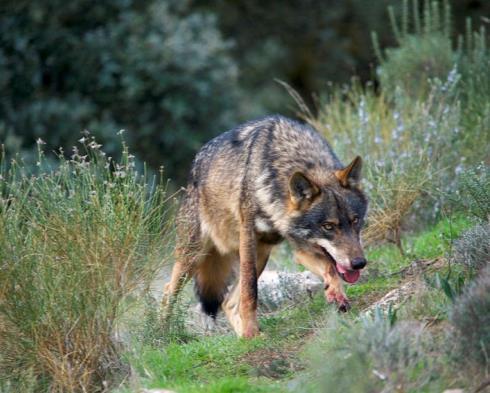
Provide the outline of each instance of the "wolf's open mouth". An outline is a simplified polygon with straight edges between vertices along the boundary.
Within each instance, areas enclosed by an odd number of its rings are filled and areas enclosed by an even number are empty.
[[[360,271],[358,270],[348,270],[339,264],[335,262],[335,266],[337,270],[340,275],[344,280],[345,281],[352,284],[356,282],[359,279],[360,275]]]
[[[337,262],[323,247],[320,247],[323,252],[328,258],[332,260],[335,265],[335,267],[337,271],[344,281],[345,281],[351,284],[357,282],[360,276],[360,271],[358,270],[351,270],[347,269],[338,263]]]

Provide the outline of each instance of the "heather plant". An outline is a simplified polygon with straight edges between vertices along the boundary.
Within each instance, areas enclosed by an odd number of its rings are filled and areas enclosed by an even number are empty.
[[[453,338],[457,344],[458,350],[458,364],[463,358],[463,363],[471,362],[483,375],[489,372],[490,368],[490,331],[488,327],[490,323],[490,268],[487,266],[476,280],[467,287],[464,292],[455,303],[450,316],[450,321],[454,328]]]
[[[490,166],[484,163],[479,163],[481,164],[469,168],[460,174],[459,178],[458,191],[456,202],[459,208],[470,214],[472,216],[479,221],[490,221]]]
[[[462,115],[460,128],[466,132],[464,149],[459,152],[470,155],[476,152],[488,156],[488,144],[489,140],[488,127],[490,123],[490,76],[488,72],[490,64],[490,52],[488,48],[488,36],[483,24],[478,30],[474,30],[471,19],[467,19],[465,34],[460,34],[455,41],[452,23],[453,16],[448,1],[423,1],[422,13],[417,0],[411,1],[411,8],[408,0],[404,0],[400,18],[396,18],[393,8],[389,8],[390,20],[397,47],[380,50],[376,34],[373,32],[373,43],[379,62],[377,73],[383,93],[390,97],[397,94],[397,89],[401,89],[403,93],[415,100],[424,100],[431,95],[434,86],[451,77],[459,81],[451,93],[460,100]]]
[[[136,171],[133,158],[123,144],[124,153],[120,162],[106,157],[95,140],[88,135],[82,138],[83,147],[75,148],[70,160],[59,156],[57,165],[50,169],[44,168],[43,142],[39,140],[38,172],[34,173],[27,170],[19,158],[7,164],[3,162],[0,174],[0,340],[0,379],[9,381],[10,386],[20,388],[28,373],[36,392],[44,390],[69,392],[104,391],[118,375],[127,371],[120,357],[121,345],[115,338],[120,318],[130,304],[130,295],[145,290],[165,258],[168,237],[171,233],[167,228],[167,198],[164,184]]]
[[[309,385],[309,391],[350,392],[357,392],[422,391],[429,391],[429,381],[434,372],[434,365],[426,354],[427,346],[426,334],[419,323],[406,321],[393,323],[388,316],[378,310],[371,316],[365,316],[356,321],[344,321],[335,316],[329,318],[327,326],[320,331],[309,351],[309,357],[318,385]]]
[[[490,265],[490,223],[486,222],[486,223],[477,224],[471,228],[462,233],[460,237],[454,242],[452,252],[451,258],[454,262],[463,264],[472,270],[476,271]]]
[[[143,318],[138,318],[132,322],[132,331],[133,329],[132,340],[137,348],[141,346],[160,347],[172,342],[185,342],[192,338],[192,334],[186,325],[189,315],[191,301],[183,298],[182,294],[176,299],[170,316],[163,316],[160,301],[156,299],[152,295],[148,294],[144,299],[143,308]]]
[[[453,261],[463,264],[472,270],[480,270],[489,265],[490,259],[490,226],[489,222],[490,218],[490,173],[488,165],[481,163],[478,165],[470,168],[460,174],[457,192],[457,197],[452,199],[457,208],[463,211],[474,219],[475,225],[462,233],[460,237],[454,242],[451,257]]]

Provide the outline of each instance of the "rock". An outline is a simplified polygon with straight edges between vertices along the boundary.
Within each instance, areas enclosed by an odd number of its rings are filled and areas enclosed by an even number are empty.
[[[323,281],[309,271],[297,273],[274,271],[264,271],[258,282],[258,295],[259,307],[266,311],[271,311],[277,309],[286,303],[293,302],[306,299],[314,294],[323,290],[324,286]]]
[[[299,273],[283,272],[270,270],[263,272],[258,282],[258,304],[259,312],[269,312],[277,309],[286,304],[304,300],[323,290],[324,286],[323,282],[312,273],[307,271]],[[230,331],[230,326],[225,317],[223,312],[219,312],[215,321],[203,312],[199,303],[196,306],[189,308],[189,315],[186,319],[186,323],[191,331],[206,335],[207,334],[224,333]]]
[[[420,284],[415,281],[411,281],[404,284],[399,287],[394,289],[389,292],[379,300],[368,307],[365,311],[367,313],[371,312],[378,308],[385,311],[391,306],[395,306],[401,303],[407,299],[415,293]]]

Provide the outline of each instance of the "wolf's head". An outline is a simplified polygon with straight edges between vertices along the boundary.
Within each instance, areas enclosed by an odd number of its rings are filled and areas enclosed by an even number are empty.
[[[306,173],[296,172],[289,178],[289,206],[290,222],[287,237],[296,247],[318,254],[323,254],[334,262],[337,270],[344,280],[350,283],[356,282],[360,275],[360,270],[366,265],[366,261],[360,239],[360,231],[363,225],[367,209],[367,199],[359,187],[362,159],[357,157],[347,167],[333,172],[328,184],[316,184]]]

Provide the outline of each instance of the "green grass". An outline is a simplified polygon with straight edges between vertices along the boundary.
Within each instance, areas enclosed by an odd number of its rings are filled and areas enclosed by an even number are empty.
[[[399,249],[394,244],[386,244],[371,248],[366,252],[369,263],[368,277],[366,281],[346,286],[346,292],[349,298],[354,300],[354,312],[358,309],[357,304],[363,304],[362,297],[385,293],[399,284],[399,273],[410,265],[415,260],[427,260],[436,258],[450,253],[452,243],[462,231],[471,226],[471,221],[463,216],[458,215],[444,218],[428,229],[418,234],[407,235],[402,242],[406,251],[405,256],[401,254]]]
[[[330,312],[334,312],[336,306],[327,304],[321,292],[312,299],[260,318],[261,335],[253,340],[238,339],[232,334],[221,336],[195,336],[187,342],[172,343],[161,347],[143,347],[135,351],[139,356],[130,355],[128,359],[140,377],[139,383],[148,388],[170,388],[180,392],[239,392],[284,391],[289,380],[296,377],[294,370],[283,369],[272,378],[261,376],[261,367],[273,367],[273,359],[267,360],[270,353],[284,353],[283,360],[300,351],[309,336],[318,330],[319,325]],[[353,304],[351,312],[343,317],[346,321],[353,320],[372,299],[379,297],[399,284],[400,278],[395,273],[407,266],[415,259],[427,259],[441,256],[448,252],[451,242],[459,233],[471,224],[462,215],[443,219],[429,229],[418,234],[407,236],[403,243],[410,254],[403,257],[394,245],[383,245],[369,250],[368,256],[371,263],[378,266],[376,276],[369,274],[366,282],[346,286],[346,291]],[[426,315],[439,316],[447,301],[441,291],[434,289],[419,301],[407,305],[405,314],[423,319]],[[266,365],[254,364],[257,357],[263,357]],[[425,304],[429,309],[425,310],[420,304]]]
[[[264,347],[265,343],[263,339],[258,338],[253,340],[237,340],[236,336],[229,335],[227,336],[212,336],[194,340],[184,344],[176,343],[171,344],[164,348],[141,348],[142,356],[134,359],[137,370],[151,379],[150,387],[168,386],[181,388],[196,381],[205,382],[210,382],[224,375],[242,377],[247,376],[252,366],[245,364],[237,364],[239,359],[251,351]]]
[[[449,251],[453,240],[464,230],[470,227],[472,223],[469,219],[461,215],[457,215],[442,219],[434,225],[420,233],[405,236],[402,241],[405,255],[402,255],[397,247],[392,244],[387,244],[369,249],[367,253],[368,260],[378,268],[383,274],[394,273],[407,266],[413,261],[419,259],[430,259],[442,256]]]
[[[314,331],[315,323],[329,310],[333,310],[335,306],[327,306],[322,293],[299,306],[285,309],[277,313],[260,318],[261,335],[251,340],[238,339],[234,334],[197,337],[185,343],[173,343],[160,347],[140,347],[128,355],[128,360],[140,376],[140,383],[148,388],[170,388],[180,392],[222,392],[235,391],[242,392],[281,391],[281,386],[276,379],[287,379],[293,375],[292,371],[287,367],[289,348],[299,346],[305,336]],[[275,377],[271,379],[261,376],[264,367],[271,370]],[[265,365],[255,364],[256,356],[263,359]],[[281,353],[285,354],[283,359],[273,356]]]

